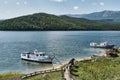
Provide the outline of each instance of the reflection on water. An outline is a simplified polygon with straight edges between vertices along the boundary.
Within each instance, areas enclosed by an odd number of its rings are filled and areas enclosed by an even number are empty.
[[[22,72],[28,72],[32,71],[41,70],[48,68],[53,68],[53,66],[59,65],[59,62],[55,59],[54,58],[53,64],[47,64],[39,63],[24,61],[20,59],[20,53],[26,51],[30,51],[36,49],[37,49],[40,51],[45,52],[50,55],[56,54],[55,55],[60,62],[64,62],[71,59],[76,57],[77,58],[89,56],[93,54],[99,54],[101,51],[101,49],[98,49],[90,48],[89,45],[90,42],[100,42],[107,41],[116,45],[117,43],[117,46],[120,46],[120,32],[118,31],[47,31],[35,32],[33,31],[27,32],[7,31],[9,32],[3,31],[1,31],[0,34],[0,73],[11,71]]]
[[[33,62],[22,60],[21,61],[21,65],[26,66],[27,70],[26,68],[24,71],[21,72],[26,72],[27,73],[32,71],[33,69],[33,71],[46,69],[53,68],[53,64],[47,63],[39,63]],[[29,70],[30,69],[32,70]],[[19,70],[19,72],[20,72],[20,71]]]

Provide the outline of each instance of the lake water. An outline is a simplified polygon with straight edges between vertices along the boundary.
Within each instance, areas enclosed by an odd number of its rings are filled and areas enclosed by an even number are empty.
[[[59,65],[59,64],[56,59],[53,61],[53,65],[51,64],[45,64],[32,62],[24,61],[20,59],[20,53],[26,51],[30,51],[36,49],[37,49],[40,51],[46,52],[46,53],[51,55],[55,54],[55,56],[61,61],[59,62],[64,62],[69,60],[72,58],[78,58],[85,57],[89,56],[93,54],[99,54],[101,50],[102,49],[98,49],[90,48],[89,45],[90,42],[100,42],[107,41],[114,44],[118,46],[120,46],[120,31],[38,31],[34,32],[30,31],[26,32],[13,31],[15,32],[9,31],[0,31],[0,73],[9,72],[13,71],[16,72],[28,72],[38,70],[42,70],[48,68],[52,68],[54,64],[55,65]]]

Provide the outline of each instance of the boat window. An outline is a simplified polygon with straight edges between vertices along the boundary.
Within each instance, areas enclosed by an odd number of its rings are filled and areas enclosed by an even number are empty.
[[[26,56],[26,54],[22,54],[22,56]]]
[[[40,56],[45,56],[45,54],[40,54]]]
[[[39,56],[37,53],[36,56]]]
[[[42,54],[39,55],[42,56]]]

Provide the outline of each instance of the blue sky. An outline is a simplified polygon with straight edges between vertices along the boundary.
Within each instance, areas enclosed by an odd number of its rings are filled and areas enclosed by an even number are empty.
[[[64,14],[83,14],[102,11],[105,10],[107,10],[120,11],[120,4],[119,6],[120,0],[0,0],[0,19],[4,19],[11,18],[24,15],[36,13],[43,12],[53,14],[59,15]]]

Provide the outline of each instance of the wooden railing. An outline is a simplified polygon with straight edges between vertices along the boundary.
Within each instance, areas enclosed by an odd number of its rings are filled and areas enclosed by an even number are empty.
[[[2,80],[20,80],[34,76],[41,74],[49,73],[52,72],[61,71],[62,75],[62,78],[68,80],[68,79],[65,78],[65,71],[68,67],[69,69],[69,73],[70,73],[69,76],[71,79],[70,80],[75,80],[72,76],[70,72],[70,70],[71,72],[71,67],[74,66],[75,62],[75,59],[71,59],[67,65],[61,69],[61,68],[52,69],[40,71],[38,71],[31,73],[22,75],[22,76],[10,78],[4,79]]]
[[[46,70],[42,71],[38,71],[31,73],[20,76],[21,79],[23,79],[31,77],[36,75],[48,73],[53,72],[60,71],[61,69],[62,68],[57,68],[55,69]]]
[[[32,72],[34,73],[25,74],[21,76],[9,78],[1,79],[4,80],[22,80],[26,78],[27,78],[41,74],[43,74],[53,72],[60,71],[62,69],[60,68],[55,68],[57,69],[52,69],[40,71]]]

